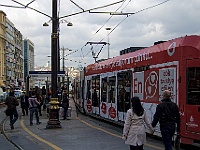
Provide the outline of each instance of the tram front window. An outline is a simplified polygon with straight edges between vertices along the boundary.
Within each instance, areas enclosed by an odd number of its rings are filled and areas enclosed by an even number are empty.
[[[188,97],[187,102],[188,104],[199,105],[200,105],[200,68],[198,67],[199,68],[195,67],[190,67],[192,68],[188,68],[187,79],[188,79],[187,82],[188,80],[187,84],[188,82],[187,87],[188,85],[187,90],[187,99]]]

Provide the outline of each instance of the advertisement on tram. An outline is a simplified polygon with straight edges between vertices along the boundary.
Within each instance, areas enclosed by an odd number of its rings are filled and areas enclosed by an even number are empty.
[[[181,143],[190,144],[196,142],[200,142],[200,121],[198,118],[200,114],[200,36],[193,35],[191,36],[187,36],[174,39],[146,48],[125,54],[87,66],[85,70],[84,85],[84,94],[83,101],[86,114],[93,115],[116,123],[123,124],[125,120],[127,111],[131,106],[130,98],[137,95],[141,100],[143,107],[147,112],[150,119],[152,121],[157,105],[161,102],[163,90],[170,90],[172,101],[178,105],[181,118]],[[160,136],[160,130],[158,126],[156,128],[155,135]]]

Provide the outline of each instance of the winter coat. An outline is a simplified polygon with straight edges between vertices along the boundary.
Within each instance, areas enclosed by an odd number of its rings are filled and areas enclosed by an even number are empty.
[[[21,108],[29,108],[29,101],[28,101],[28,96],[24,95],[20,97],[20,104],[21,104]],[[25,98],[25,99],[24,99]],[[24,101],[25,100],[25,101]]]
[[[34,108],[36,108],[40,105],[40,101],[39,103],[36,97],[31,97],[28,99],[29,103],[29,109]]]
[[[6,99],[5,104],[7,105],[7,109],[16,109],[16,106],[20,105],[19,104],[18,100],[13,96],[8,96]]]
[[[164,98],[163,100],[162,98],[162,103],[161,103],[158,105],[157,106],[156,111],[154,115],[154,120],[153,118],[152,126],[155,127],[159,121],[160,125],[161,129],[162,128],[166,126],[168,127],[171,126],[175,127],[175,124],[177,124],[177,130],[179,133],[180,129],[180,116],[177,104],[175,104],[175,103],[171,101],[172,100],[168,98]]]
[[[146,124],[151,131],[153,132],[153,127],[152,127],[147,115],[146,111],[144,109],[144,112],[142,116],[137,116],[135,113],[134,114],[132,109],[129,109],[127,112],[126,118],[123,130],[123,139],[125,140],[125,144],[131,145],[135,146],[144,144],[146,141],[145,124],[146,122]]]

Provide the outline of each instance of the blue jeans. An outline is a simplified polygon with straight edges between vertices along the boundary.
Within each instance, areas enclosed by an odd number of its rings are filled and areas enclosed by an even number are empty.
[[[39,108],[30,108],[30,125],[34,124],[33,123],[33,116],[35,112],[35,115],[37,123],[39,123],[38,109]]]
[[[18,114],[17,109],[11,109],[10,112],[10,125],[13,126],[15,122],[16,122],[18,118]],[[13,119],[13,117],[14,117],[14,118]]]
[[[164,147],[165,145],[165,150],[172,150],[172,138],[175,132],[175,125],[170,126],[170,125],[162,127],[161,128],[161,134],[163,139]]]

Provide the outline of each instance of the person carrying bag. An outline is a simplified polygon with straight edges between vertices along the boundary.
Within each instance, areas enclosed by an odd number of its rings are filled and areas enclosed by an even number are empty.
[[[68,93],[66,89],[65,92],[63,95],[62,106],[64,110],[63,119],[64,121],[66,119],[67,115],[67,113],[69,105],[69,102]]]
[[[125,140],[125,144],[131,145],[130,146],[130,150],[143,150],[143,146],[146,141],[145,124],[146,124],[151,131],[152,135],[154,131],[154,130],[149,120],[146,112],[142,106],[140,101],[139,97],[133,97],[131,100],[132,104],[132,108],[127,111],[127,114],[124,126],[123,131],[122,139]]]
[[[11,129],[14,129],[14,123],[17,121],[18,117],[18,113],[16,107],[16,106],[20,105],[19,104],[18,100],[14,97],[14,92],[15,91],[11,90],[8,97],[6,99],[5,103],[7,106],[6,112],[5,110],[6,115],[10,117],[10,125]]]

